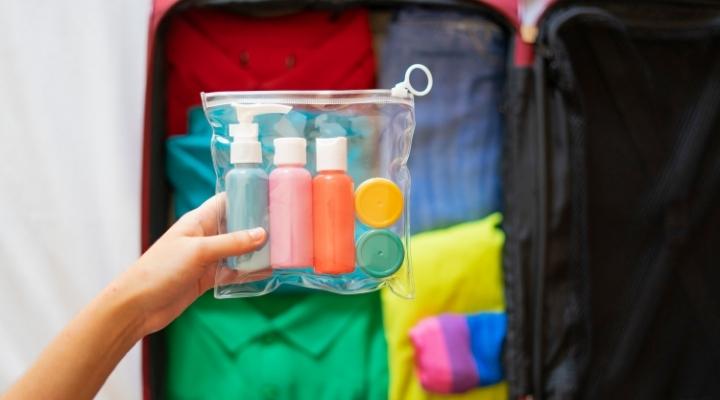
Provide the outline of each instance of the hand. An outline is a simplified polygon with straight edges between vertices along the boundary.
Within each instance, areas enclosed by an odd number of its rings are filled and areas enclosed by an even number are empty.
[[[218,235],[218,213],[224,211],[224,196],[218,195],[209,199],[198,208],[189,212],[182,217],[142,255],[140,259],[111,285],[110,290],[126,290],[130,292],[142,314],[141,334],[146,335],[162,329],[175,319],[196,299],[213,286],[215,278],[215,270],[218,260],[227,257],[240,255],[254,250],[264,243],[267,233],[261,228]]]
[[[115,366],[140,338],[165,327],[199,296],[214,285],[215,265],[219,259],[249,252],[263,244],[266,234],[262,228],[217,235],[218,211],[224,210],[224,197],[220,195],[212,198],[180,219],[130,268],[114,281],[76,316],[50,344],[30,368],[7,392],[1,399],[54,398],[92,399]]]

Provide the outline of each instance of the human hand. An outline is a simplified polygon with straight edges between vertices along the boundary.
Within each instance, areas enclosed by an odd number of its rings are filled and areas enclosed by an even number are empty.
[[[213,286],[217,261],[223,258],[240,255],[254,250],[264,243],[267,233],[261,228],[222,234],[218,234],[218,212],[222,212],[224,199],[220,194],[209,199],[196,209],[187,213],[182,217],[141,256],[139,260],[110,286],[110,290],[128,291],[141,315],[141,335],[146,335],[157,331],[165,327],[177,317],[197,298]]]
[[[184,215],[135,263],[86,306],[55,338],[23,376],[8,391],[2,399],[53,398],[92,399],[115,366],[140,338],[165,327],[196,299],[214,285],[215,265],[219,259],[249,252],[262,245],[267,233],[261,228],[218,235],[218,212],[224,210],[224,196],[218,195],[208,200],[198,208]]]

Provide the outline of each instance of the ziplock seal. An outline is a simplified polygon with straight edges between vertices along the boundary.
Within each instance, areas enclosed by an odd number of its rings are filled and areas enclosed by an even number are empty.
[[[414,106],[414,96],[426,96],[432,88],[433,82],[432,75],[429,69],[421,64],[414,64],[407,69],[403,81],[398,83],[391,89],[373,89],[369,90],[313,91],[302,90],[290,91],[254,91],[201,93],[202,103],[205,109],[234,103],[243,104],[256,104],[260,103],[279,104],[298,104],[315,105],[322,104],[345,105],[373,103],[383,104],[388,103],[396,103]],[[412,86],[410,79],[412,72],[418,70],[423,72],[427,80],[427,86],[422,90],[418,90]]]
[[[229,92],[201,93],[204,108],[228,105],[233,103],[246,104],[268,103],[273,104],[294,104],[317,105],[326,104],[341,105],[381,103],[395,103],[409,105],[414,105],[413,98],[400,98],[392,96],[390,90],[381,90],[379,91],[356,91],[338,92],[334,94],[308,91],[296,91],[286,92],[282,91],[250,92]],[[267,97],[262,95],[273,94]]]

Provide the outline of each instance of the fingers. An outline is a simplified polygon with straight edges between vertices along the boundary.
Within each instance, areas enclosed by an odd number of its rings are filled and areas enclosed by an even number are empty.
[[[224,215],[226,197],[225,192],[214,195],[208,199],[195,209],[187,213],[175,223],[171,229],[177,233],[194,236],[202,236],[215,235],[220,231],[218,229],[220,217]]]
[[[217,234],[219,230],[218,226],[220,217],[224,216],[225,211],[226,193],[222,192],[211,197],[207,200],[197,209],[199,221],[199,223],[202,227],[204,236]]]
[[[263,244],[266,238],[266,231],[262,228],[255,228],[250,230],[233,232],[219,235],[196,238],[199,243],[198,255],[202,263],[211,263],[223,258],[240,255],[254,250]]]

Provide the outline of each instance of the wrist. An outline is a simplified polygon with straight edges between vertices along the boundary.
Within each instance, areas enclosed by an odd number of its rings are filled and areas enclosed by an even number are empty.
[[[145,331],[145,322],[146,318],[140,294],[129,285],[125,283],[125,276],[121,276],[120,278],[110,284],[96,300],[107,315],[110,322],[122,331],[124,336],[134,344],[145,336],[148,332]]]

